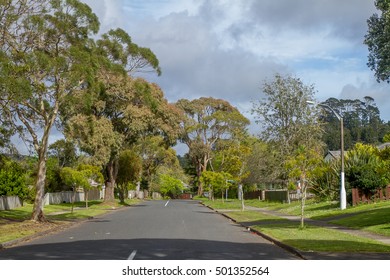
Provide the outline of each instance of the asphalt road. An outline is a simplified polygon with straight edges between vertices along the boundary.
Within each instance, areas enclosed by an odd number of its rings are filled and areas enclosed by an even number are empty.
[[[296,259],[296,256],[260,237],[235,224],[228,219],[214,212],[195,201],[173,200],[169,201],[150,201],[131,207],[127,207],[82,223],[61,232],[49,235],[0,251],[0,259],[28,260],[32,259],[45,260],[125,260],[129,259],[142,260],[250,260],[263,259],[267,260],[280,259]]]

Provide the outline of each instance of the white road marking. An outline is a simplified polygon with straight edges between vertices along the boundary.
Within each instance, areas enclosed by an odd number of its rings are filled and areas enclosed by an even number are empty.
[[[137,250],[136,250],[132,251],[132,252],[129,256],[127,260],[133,260],[137,253]]]
[[[170,201],[171,200],[168,200],[165,205],[165,207],[167,207]]]

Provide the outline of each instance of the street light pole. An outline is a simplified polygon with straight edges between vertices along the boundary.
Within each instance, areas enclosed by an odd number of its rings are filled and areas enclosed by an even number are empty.
[[[341,135],[340,139],[341,145],[341,175],[340,202],[340,208],[341,210],[345,210],[346,208],[346,195],[345,182],[344,163],[344,130],[343,119],[340,115],[339,117],[340,123],[341,129],[340,127]]]
[[[326,104],[321,103],[317,104],[315,102],[311,101],[307,101],[308,104],[315,104],[322,107],[329,109],[336,117],[340,122],[340,137],[341,155],[340,153],[341,160],[341,164],[340,185],[340,209],[345,211],[347,203],[346,196],[345,181],[344,164],[345,166],[344,159],[344,130],[343,117],[336,112],[333,108]]]

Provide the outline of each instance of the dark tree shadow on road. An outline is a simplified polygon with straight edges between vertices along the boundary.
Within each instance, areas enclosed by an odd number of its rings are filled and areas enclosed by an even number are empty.
[[[297,259],[296,255],[286,252],[281,253],[282,249],[277,247],[273,243],[250,244],[202,240],[168,239],[134,239],[112,240],[108,239],[106,240],[74,241],[59,243],[21,246],[0,250],[0,259],[33,260],[125,260],[130,256],[133,251],[137,251],[135,258],[137,260],[252,260]]]

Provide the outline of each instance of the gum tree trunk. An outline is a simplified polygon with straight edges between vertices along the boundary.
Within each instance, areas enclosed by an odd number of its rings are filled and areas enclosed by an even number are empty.
[[[116,160],[114,158],[112,161],[111,159],[107,166],[107,175],[108,179],[106,182],[104,202],[109,202],[114,201],[115,197],[114,195],[114,191],[116,183],[116,178],[118,171],[118,165]]]
[[[46,220],[43,210],[43,202],[45,189],[46,173],[46,162],[47,140],[48,136],[47,135],[46,139],[39,152],[38,161],[38,167],[37,178],[35,188],[36,188],[36,192],[33,209],[31,219],[35,221],[41,222],[45,222]]]

